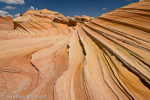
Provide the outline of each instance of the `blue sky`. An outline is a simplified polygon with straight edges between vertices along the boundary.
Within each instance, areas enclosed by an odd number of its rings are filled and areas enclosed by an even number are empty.
[[[69,16],[74,17],[76,15],[83,16],[81,15],[86,15],[94,17],[100,16],[102,14],[113,10],[134,2],[138,2],[140,0],[0,0],[0,15],[5,17],[6,16],[10,16],[14,18],[18,16],[20,13],[24,13],[28,10],[38,10],[46,8],[47,9],[52,11],[56,11],[63,14],[65,16]]]

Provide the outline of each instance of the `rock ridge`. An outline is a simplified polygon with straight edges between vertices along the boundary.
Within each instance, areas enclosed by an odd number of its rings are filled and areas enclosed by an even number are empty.
[[[21,96],[33,95],[40,96],[49,100],[150,100],[150,2],[141,1],[141,2],[134,3],[114,10],[95,18],[86,16],[75,16],[72,18],[68,16],[65,16],[57,12],[46,10],[48,9],[36,10],[31,10],[12,20],[9,16],[5,18],[0,17],[0,95],[10,95],[14,96],[17,94]],[[30,100],[35,100],[35,98],[30,98]],[[17,98],[18,100],[22,100],[21,98]],[[9,100],[9,97],[4,99]],[[36,98],[36,100],[42,100],[37,98]],[[22,99],[26,100],[26,98]]]

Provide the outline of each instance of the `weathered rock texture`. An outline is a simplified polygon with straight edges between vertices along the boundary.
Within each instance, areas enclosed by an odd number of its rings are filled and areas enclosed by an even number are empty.
[[[12,21],[13,19],[10,17],[9,16],[5,17],[0,16],[0,31],[4,31],[2,30],[7,31],[12,31],[14,27],[14,25]]]
[[[14,26],[13,31],[5,33],[1,30],[0,33],[0,95],[18,95],[22,96],[27,95],[47,96],[47,100],[135,100],[150,100],[150,2],[142,2],[131,4],[100,16],[92,20],[86,16],[75,16],[74,18],[66,17],[57,12],[49,11],[45,9],[38,11],[29,11],[13,20]],[[29,98],[32,100],[38,100],[38,98]]]

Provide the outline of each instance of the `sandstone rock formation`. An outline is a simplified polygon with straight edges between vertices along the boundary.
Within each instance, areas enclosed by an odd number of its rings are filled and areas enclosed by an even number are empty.
[[[61,13],[49,11],[45,9],[38,11],[28,11],[20,16],[13,20],[14,26],[13,30],[8,32],[3,32],[7,29],[0,30],[0,96],[6,96],[5,100],[7,100],[9,95],[16,96],[17,99],[24,100],[30,99],[31,100],[41,100],[41,98],[49,100],[150,100],[150,2],[142,1],[142,2],[131,4],[100,16],[92,20],[86,16],[76,16],[73,18],[68,17],[70,16],[64,17]],[[81,19],[83,18],[88,19],[84,21]]]
[[[14,20],[10,17],[9,16],[5,17],[0,16],[0,31],[4,30],[7,31],[12,31],[14,27],[12,20]]]

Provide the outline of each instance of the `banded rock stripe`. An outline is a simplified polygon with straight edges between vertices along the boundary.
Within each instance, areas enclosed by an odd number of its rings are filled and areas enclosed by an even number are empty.
[[[60,14],[56,12],[52,12],[45,9],[40,11],[28,11],[21,16],[13,20],[14,26],[14,30],[5,32],[0,30],[0,95],[18,95],[22,96],[31,95],[43,96],[46,95],[47,100],[150,100],[150,1],[144,1],[136,3],[130,4],[124,7],[116,9],[86,22],[78,20],[76,25],[66,25],[67,20]],[[59,22],[54,22],[52,19],[58,15],[65,19],[59,19]]]

